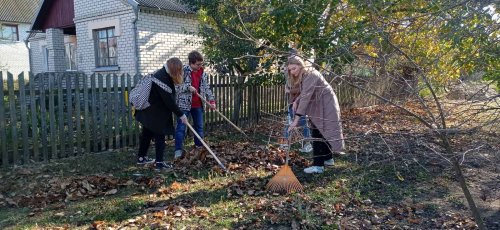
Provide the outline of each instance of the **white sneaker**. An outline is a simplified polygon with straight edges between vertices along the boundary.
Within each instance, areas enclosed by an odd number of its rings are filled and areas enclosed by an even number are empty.
[[[324,171],[324,167],[322,166],[312,166],[307,168],[306,169],[305,167],[304,172],[308,174],[315,173],[323,173]]]
[[[174,155],[174,159],[176,159],[181,158],[183,154],[183,150],[175,150]]]
[[[149,164],[155,162],[155,159],[150,158],[146,156],[142,157],[138,157],[137,162],[138,165],[142,165]]]
[[[327,166],[334,166],[334,162],[333,157],[332,159],[325,161],[324,160],[324,165]]]
[[[304,153],[308,153],[312,151],[313,151],[313,147],[312,147],[311,143],[307,143],[302,147],[304,148],[299,149],[299,151]]]
[[[280,143],[279,148],[286,150],[288,149],[288,144],[281,144]]]

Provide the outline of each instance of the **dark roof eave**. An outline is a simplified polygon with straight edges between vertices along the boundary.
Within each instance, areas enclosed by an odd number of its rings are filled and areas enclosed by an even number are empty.
[[[39,19],[40,17],[40,13],[44,6],[46,5],[47,1],[43,0],[41,4],[39,6],[38,10],[36,11],[36,15],[33,20],[32,23],[31,30],[34,31],[40,30],[39,25],[41,19]]]

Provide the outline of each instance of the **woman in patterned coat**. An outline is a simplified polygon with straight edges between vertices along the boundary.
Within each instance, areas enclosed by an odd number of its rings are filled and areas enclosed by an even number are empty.
[[[304,173],[323,173],[325,165],[330,166],[334,164],[333,157],[333,152],[342,154],[344,147],[344,143],[340,115],[340,109],[337,97],[329,83],[324,78],[321,73],[313,68],[306,68],[303,60],[299,56],[294,56],[288,59],[288,72],[292,80],[300,85],[300,94],[298,98],[294,103],[293,108],[295,112],[295,117],[289,129],[290,131],[297,127],[301,116],[308,115],[311,123],[312,137],[316,139],[313,143],[313,150],[314,160],[312,166],[304,169]]]

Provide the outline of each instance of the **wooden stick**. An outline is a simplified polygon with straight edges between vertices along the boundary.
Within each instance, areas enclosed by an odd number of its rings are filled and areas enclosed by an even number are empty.
[[[219,111],[215,108],[214,110],[223,118],[227,121],[236,129],[241,133],[247,138],[249,138],[244,131],[243,131],[237,126],[233,123],[225,116]],[[208,101],[197,92],[195,93],[207,104],[211,104]]]
[[[191,130],[204,146],[211,154],[222,168],[223,168],[225,172],[228,172],[227,168],[225,167],[215,154],[199,135],[189,123],[186,123],[187,127]]]

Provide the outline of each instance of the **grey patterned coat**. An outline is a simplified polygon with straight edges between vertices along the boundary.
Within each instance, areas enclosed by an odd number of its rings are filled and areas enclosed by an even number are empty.
[[[176,93],[177,96],[176,99],[177,104],[182,111],[187,111],[191,110],[192,100],[192,94],[189,90],[189,88],[192,84],[191,76],[192,68],[188,65],[184,65],[183,70],[184,72],[183,83],[175,85]],[[208,80],[208,74],[205,72],[203,72],[201,79],[199,94],[209,101],[214,101],[215,99],[214,95],[210,87]]]

